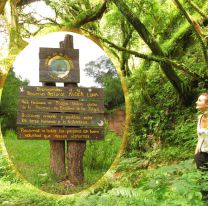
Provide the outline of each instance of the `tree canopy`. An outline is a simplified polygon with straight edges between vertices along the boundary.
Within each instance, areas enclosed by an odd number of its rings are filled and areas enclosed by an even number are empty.
[[[63,0],[59,1],[54,0],[40,1],[35,0],[9,1],[1,1],[0,10],[5,19],[9,36],[9,48],[12,53],[25,46],[25,42],[24,38],[28,38],[48,30],[52,27],[56,27],[56,30],[74,30],[78,29],[86,35],[90,35],[105,48],[109,50],[113,57],[118,60],[124,76],[129,76],[142,65],[137,62],[158,62],[161,70],[168,80],[172,85],[183,104],[188,105],[193,101],[194,94],[197,93],[196,88],[200,82],[206,82],[207,76],[207,72],[206,68],[208,64],[207,51],[206,29],[207,21],[206,11],[207,7],[204,0],[199,2],[187,1],[156,0],[154,1],[115,0],[93,1],[88,0],[80,1],[67,1]],[[38,14],[38,11],[26,12],[26,8],[33,7],[35,3],[44,3],[51,11],[48,15]],[[201,48],[196,56],[194,52],[190,52],[191,44],[192,40]]]
[[[86,75],[94,78],[94,80],[104,88],[104,103],[106,108],[109,109],[113,109],[120,106],[124,104],[124,96],[122,90],[121,83],[116,71],[116,70],[113,65],[109,58],[105,56],[100,56],[96,61],[92,61],[85,65],[85,69]]]

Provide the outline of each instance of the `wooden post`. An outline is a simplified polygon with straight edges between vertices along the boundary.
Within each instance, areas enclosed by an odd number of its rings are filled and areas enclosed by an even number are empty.
[[[68,174],[70,182],[74,184],[74,185],[78,185],[83,183],[84,179],[83,160],[84,153],[86,148],[86,141],[67,141],[67,150],[68,168]]]
[[[86,141],[82,140],[84,141],[67,141],[67,152],[66,156],[68,165],[68,178],[72,184],[77,185],[82,184],[84,180],[84,176],[83,161],[84,154],[86,147]],[[72,85],[69,83],[64,83],[65,87],[66,86]],[[75,86],[74,83],[73,86]]]
[[[54,174],[60,179],[65,177],[66,176],[65,161],[65,141],[61,140],[63,141],[50,140],[50,167]],[[44,87],[45,86],[55,86],[55,83],[42,83]]]
[[[84,153],[86,146],[86,141],[67,141],[67,152],[66,156],[68,165],[68,177],[71,183],[75,185],[78,185],[83,183],[84,179],[83,160]],[[73,36],[67,35],[66,34],[64,41],[65,42],[60,42],[60,47],[63,48],[73,48]],[[64,83],[64,86],[72,86],[77,87],[77,84],[75,83]]]
[[[65,177],[66,176],[65,163],[65,141],[50,140],[50,166],[55,175],[60,178],[60,179]]]

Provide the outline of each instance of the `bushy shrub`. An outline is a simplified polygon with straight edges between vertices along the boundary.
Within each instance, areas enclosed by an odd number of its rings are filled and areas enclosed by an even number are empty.
[[[104,140],[94,141],[95,140],[87,141],[86,152],[85,150],[84,161],[84,165],[92,169],[101,169],[106,170],[110,167],[118,152],[120,146],[121,140],[121,138],[114,133],[106,129],[105,133],[105,137]]]
[[[4,86],[1,99],[2,100],[0,106],[0,116],[2,119],[2,123],[1,125],[3,132],[7,130],[8,129],[16,129],[16,125],[17,109],[18,95],[19,87],[23,85],[27,85],[28,83],[28,81],[24,81],[20,78],[16,77],[14,71],[11,69],[9,72],[6,80]]]

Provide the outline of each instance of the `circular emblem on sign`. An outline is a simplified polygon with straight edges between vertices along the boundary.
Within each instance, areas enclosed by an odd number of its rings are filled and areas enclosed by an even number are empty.
[[[72,68],[72,61],[62,56],[57,56],[59,55],[55,56],[48,61],[49,71],[50,69],[50,75],[51,77],[56,79],[58,78],[63,79],[67,78],[69,73]]]

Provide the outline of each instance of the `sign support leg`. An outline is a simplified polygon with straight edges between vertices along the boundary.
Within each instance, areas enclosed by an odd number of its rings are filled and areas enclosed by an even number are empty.
[[[64,178],[66,176],[65,165],[65,141],[62,141],[50,140],[50,166],[54,174],[59,178]]]
[[[62,141],[50,140],[50,167],[52,171],[58,178],[62,178],[66,176],[65,163],[65,141]],[[43,83],[43,86],[55,86],[55,83]]]
[[[84,180],[84,176],[83,161],[84,154],[86,147],[86,141],[67,141],[67,152],[66,156],[68,161],[67,160],[68,168],[68,178],[72,184],[77,185],[82,184]],[[77,87],[77,84],[69,83],[64,83],[64,87],[71,86]]]
[[[84,154],[86,147],[86,141],[78,141],[80,142],[72,141],[67,141],[67,150],[68,168],[68,175],[69,179],[72,184],[77,185],[82,184],[84,180],[83,159]]]

